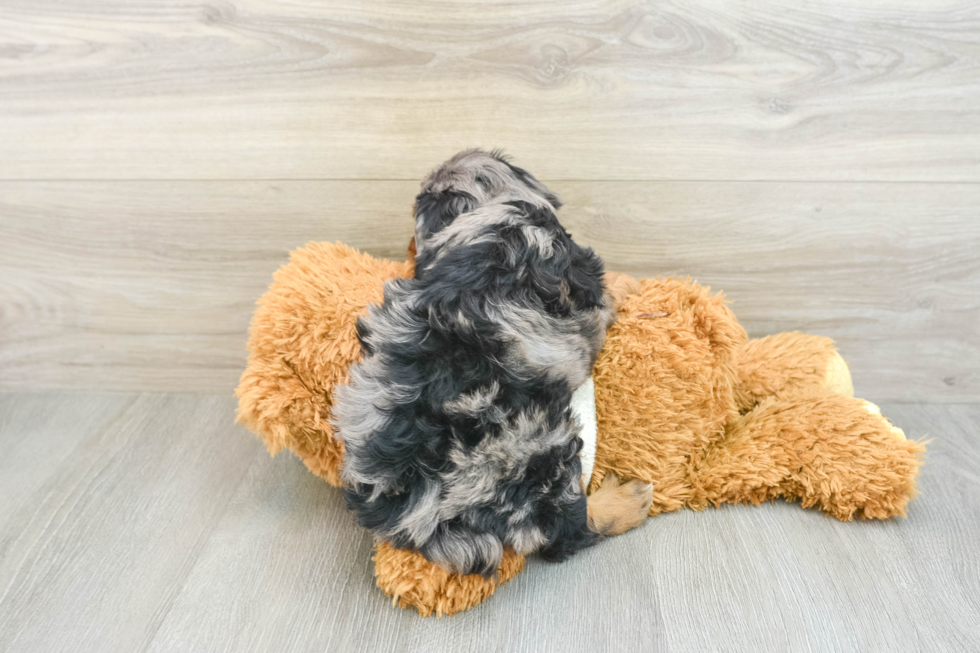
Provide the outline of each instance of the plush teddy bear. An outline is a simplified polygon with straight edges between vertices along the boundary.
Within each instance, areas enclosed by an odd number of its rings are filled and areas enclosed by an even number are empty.
[[[619,312],[593,370],[593,382],[576,394],[577,416],[583,424],[585,482],[590,493],[614,492],[620,478],[652,482],[654,489],[650,515],[686,507],[698,510],[727,503],[758,503],[779,497],[817,508],[841,520],[903,516],[911,498],[925,446],[909,439],[870,403],[854,397],[849,370],[830,339],[791,332],[750,340],[722,298],[688,279],[662,278],[643,280],[608,272],[606,280]],[[262,437],[271,453],[290,448],[312,472],[339,486],[344,444],[333,436],[330,413],[333,388],[347,379],[349,367],[360,355],[354,324],[369,303],[381,302],[383,281],[412,274],[412,264],[380,260],[341,244],[312,243],[292,253],[290,262],[275,273],[273,285],[259,301],[250,332],[248,364],[237,390],[239,420]],[[378,541],[374,556],[377,585],[403,607],[415,607],[421,615],[452,614],[480,603],[523,568],[524,558],[507,549],[496,577],[452,575],[419,555]]]

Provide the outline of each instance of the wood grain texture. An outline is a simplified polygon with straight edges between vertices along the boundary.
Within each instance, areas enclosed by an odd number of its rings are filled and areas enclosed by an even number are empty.
[[[309,240],[340,240],[382,256],[402,258],[413,228],[409,216],[415,182],[0,182],[0,344],[0,389],[190,390],[231,393],[244,366],[246,330],[255,303],[291,250]],[[753,336],[796,329],[834,337],[852,367],[858,393],[872,400],[967,402],[980,400],[980,248],[980,185],[702,182],[558,182],[553,185],[566,202],[560,216],[578,240],[595,247],[610,267],[639,276],[683,274],[727,293],[740,320]]]
[[[448,0],[214,0],[189,4],[128,0],[5,0],[0,15],[0,581],[0,653],[26,651],[529,651],[865,651],[980,650],[980,327],[980,4],[961,0],[673,1],[459,2]],[[786,504],[666,515],[557,566],[531,560],[528,570],[477,610],[451,619],[424,620],[392,607],[373,585],[369,537],[354,525],[339,495],[288,455],[269,460],[254,437],[233,424],[232,390],[244,365],[246,330],[255,302],[291,250],[310,240],[340,240],[380,256],[401,258],[411,233],[409,210],[420,176],[444,157],[469,146],[504,147],[567,200],[561,218],[580,241],[594,246],[611,268],[641,276],[684,274],[726,292],[751,335],[798,329],[834,337],[852,367],[857,393],[878,402],[964,402],[960,405],[883,405],[885,413],[912,437],[933,436],[917,499],[904,522],[842,524]],[[216,392],[222,397],[187,394],[74,394],[81,389]]]
[[[461,147],[507,147],[543,179],[694,179],[980,181],[980,6],[971,2],[921,0],[863,3],[845,1],[732,3],[726,0],[655,2],[452,2],[445,0],[312,2],[308,0],[245,0],[161,5],[150,1],[48,2],[6,0],[0,24],[0,179],[122,179],[418,179],[427,169]]]
[[[233,425],[234,412],[231,400],[183,395],[133,396],[0,394],[0,488],[3,498],[0,508],[0,651],[132,651],[144,649],[152,638],[202,546],[250,464],[263,448]]]
[[[50,393],[0,395],[0,445],[14,456],[0,458],[0,482],[12,507],[0,506],[0,651],[68,651],[416,651],[461,653],[490,650],[543,653],[573,651],[960,651],[980,648],[980,554],[974,544],[980,537],[980,406],[884,405],[884,412],[912,437],[934,437],[920,481],[921,496],[911,504],[908,520],[841,523],[785,503],[666,514],[556,566],[532,559],[527,570],[477,609],[451,618],[424,620],[392,606],[373,585],[370,538],[354,524],[339,494],[286,454],[270,460],[248,433],[230,426],[233,400],[185,395],[142,396]]]

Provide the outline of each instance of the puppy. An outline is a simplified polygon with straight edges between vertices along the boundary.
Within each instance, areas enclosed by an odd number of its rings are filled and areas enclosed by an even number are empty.
[[[345,500],[360,524],[397,547],[415,550],[452,573],[494,575],[506,545],[523,555],[536,551],[548,560],[560,560],[606,536],[616,535],[642,522],[650,505],[652,487],[633,482],[620,486],[614,476],[587,502],[581,477],[579,428],[569,409],[572,392],[588,378],[614,313],[603,287],[603,263],[591,250],[578,246],[555,218],[559,199],[531,175],[495,153],[472,150],[456,155],[425,178],[415,206],[415,278],[387,282],[382,306],[373,306],[356,325],[364,356],[351,370],[349,385],[338,387],[332,417],[345,447]]]

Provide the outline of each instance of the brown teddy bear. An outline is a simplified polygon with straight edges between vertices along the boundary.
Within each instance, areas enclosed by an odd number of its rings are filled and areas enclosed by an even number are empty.
[[[792,332],[750,340],[722,298],[690,280],[674,278],[642,280],[608,272],[606,280],[619,312],[597,361],[581,420],[586,441],[583,464],[590,493],[614,490],[618,478],[641,479],[655,485],[650,515],[686,507],[698,510],[727,503],[758,503],[780,497],[818,508],[837,519],[903,517],[924,455],[924,444],[909,440],[870,403],[854,397],[848,368],[829,339]],[[290,262],[275,273],[273,285],[260,300],[251,325],[248,364],[237,390],[239,420],[262,437],[272,454],[286,448],[296,453],[312,472],[339,486],[343,444],[333,437],[330,419],[332,389],[347,379],[349,366],[360,357],[354,322],[369,302],[381,302],[383,281],[412,274],[412,264],[379,260],[341,244],[312,243],[292,253]],[[480,603],[523,568],[524,558],[507,550],[496,578],[452,575],[417,554],[378,542],[374,559],[377,584],[403,607],[415,607],[421,615],[452,614]]]

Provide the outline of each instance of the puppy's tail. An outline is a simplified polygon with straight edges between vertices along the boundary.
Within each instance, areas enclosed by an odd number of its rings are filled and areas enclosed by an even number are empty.
[[[603,538],[619,535],[643,523],[651,507],[653,486],[636,481],[630,481],[622,485],[613,472],[608,472],[598,489],[587,498],[588,529]]]

